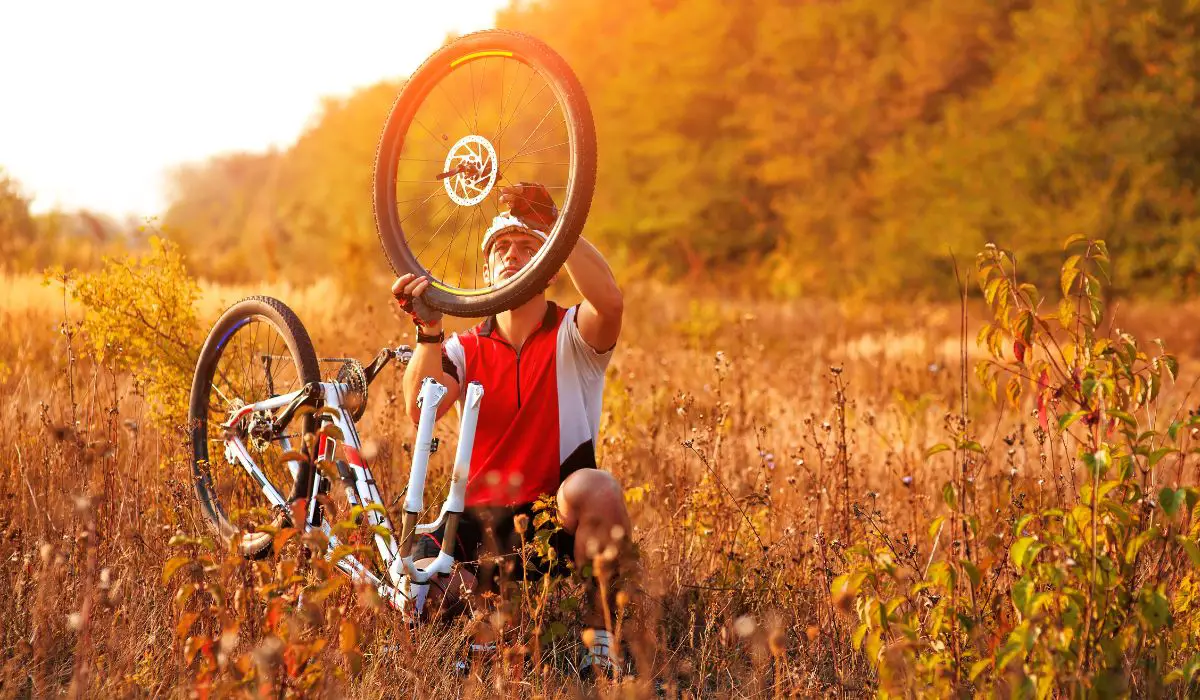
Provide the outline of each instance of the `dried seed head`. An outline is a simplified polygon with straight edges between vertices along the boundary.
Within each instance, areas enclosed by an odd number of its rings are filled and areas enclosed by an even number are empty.
[[[738,636],[743,638],[748,637],[754,633],[757,626],[754,620],[749,616],[741,616],[734,621],[733,630]]]
[[[768,638],[768,646],[773,656],[778,657],[783,656],[786,650],[786,637],[782,630],[777,628],[772,631]]]

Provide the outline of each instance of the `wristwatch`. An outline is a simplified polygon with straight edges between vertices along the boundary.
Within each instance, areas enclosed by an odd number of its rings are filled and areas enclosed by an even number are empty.
[[[436,335],[427,335],[422,332],[423,329],[419,326],[416,327],[416,343],[440,344],[444,342],[445,336],[444,329]]]

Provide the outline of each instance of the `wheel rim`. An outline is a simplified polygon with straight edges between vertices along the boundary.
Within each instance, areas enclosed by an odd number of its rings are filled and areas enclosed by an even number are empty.
[[[386,168],[390,206],[384,206],[401,247],[412,258],[396,269],[414,269],[428,276],[435,288],[459,297],[481,296],[516,283],[535,270],[558,233],[557,226],[547,233],[549,239],[521,272],[495,284],[484,278],[483,235],[493,218],[509,208],[499,201],[500,189],[522,182],[537,182],[545,186],[560,207],[565,207],[575,176],[574,131],[559,84],[548,73],[509,51],[479,51],[454,60],[426,81],[407,87],[403,107],[398,109],[399,125],[394,142],[381,148],[381,165]]]
[[[268,519],[271,502],[263,492],[263,480],[286,499],[294,479],[280,457],[294,444],[298,444],[298,422],[281,436],[270,434],[266,413],[248,416],[227,429],[225,425],[240,408],[272,397],[287,394],[302,388],[305,383],[298,360],[290,350],[286,339],[268,318],[261,316],[251,316],[237,321],[219,340],[207,385],[197,388],[205,393],[198,422],[202,440],[197,443],[197,464],[224,530],[231,528],[251,531]],[[252,476],[239,464],[230,462],[226,437],[238,437],[258,468],[257,476]]]

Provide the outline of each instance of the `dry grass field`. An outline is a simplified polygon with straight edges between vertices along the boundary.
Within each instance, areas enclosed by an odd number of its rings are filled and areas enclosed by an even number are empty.
[[[609,370],[599,459],[626,486],[642,574],[623,606],[625,637],[640,673],[621,685],[580,686],[562,664],[578,644],[577,581],[515,592],[505,619],[458,620],[411,629],[364,591],[326,582],[294,540],[273,561],[256,566],[194,542],[210,534],[195,504],[183,418],[157,428],[146,414],[139,377],[98,361],[77,323],[84,308],[38,278],[0,278],[0,697],[125,696],[546,697],[608,696],[733,697],[920,696],[948,686],[955,695],[1187,695],[1194,669],[1165,687],[1156,684],[1196,652],[1189,613],[1187,559],[1165,549],[1156,562],[1172,620],[1166,632],[1148,622],[1145,640],[1110,652],[1092,606],[1078,667],[1046,685],[1040,648],[1031,640],[1019,658],[1003,658],[1010,633],[1051,614],[1022,609],[1021,560],[984,554],[988,532],[1008,538],[1021,515],[1087,504],[1092,484],[1072,436],[1040,430],[1032,396],[1013,409],[986,396],[972,369],[987,353],[974,339],[990,313],[978,299],[967,310],[965,404],[959,307],[845,307],[830,303],[745,301],[680,289],[630,287],[622,342]],[[384,297],[352,300],[327,280],[305,288],[203,288],[197,311],[202,334],[225,305],[249,293],[272,294],[293,307],[308,326],[320,355],[370,357],[381,346],[412,341]],[[1200,345],[1200,305],[1166,308],[1128,302],[1117,307],[1115,323],[1143,341],[1160,336],[1181,363],[1178,381],[1165,380],[1155,409],[1138,416],[1160,431],[1198,401],[1191,392]],[[399,373],[391,371],[372,387],[371,404],[360,428],[386,497],[401,495],[413,429],[399,408]],[[941,596],[908,589],[892,605],[879,569],[850,586],[845,578],[871,560],[910,583],[936,576],[942,561],[959,575]],[[1145,477],[1150,490],[1196,483],[1196,457],[1182,448]],[[489,625],[508,627],[495,657],[475,659],[466,673],[454,672],[472,634]],[[968,597],[976,613],[958,616],[949,632],[936,627],[938,606]],[[931,445],[953,442],[958,432],[980,448],[926,456]],[[451,449],[436,454],[430,484],[443,486]],[[1165,536],[1189,535],[1187,519],[1161,526]],[[962,489],[960,516],[944,495],[947,483]],[[1128,669],[1126,685],[1104,685],[1112,668]],[[326,597],[301,603],[298,593],[323,584]],[[1162,657],[1157,681],[1140,664],[1154,654]],[[180,556],[196,558],[177,570],[164,572],[164,564]],[[866,607],[872,585],[884,618]],[[1054,592],[1053,583],[1035,579],[1032,590]],[[1011,539],[987,549],[1007,552]]]

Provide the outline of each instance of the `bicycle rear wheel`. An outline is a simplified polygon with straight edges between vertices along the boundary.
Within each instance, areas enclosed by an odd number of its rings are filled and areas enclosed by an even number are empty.
[[[284,303],[269,297],[249,297],[229,307],[215,323],[200,353],[191,390],[189,416],[193,447],[193,474],[196,492],[204,516],[226,543],[244,532],[251,532],[270,519],[271,508],[289,497],[296,479],[279,456],[290,449],[298,449],[302,435],[313,430],[312,413],[301,414],[281,435],[270,429],[268,412],[253,413],[228,427],[224,426],[242,407],[296,391],[311,382],[320,382],[318,361],[310,339],[296,315]],[[243,445],[254,466],[250,469],[229,452],[231,438]],[[302,473],[301,482],[311,478]]]
[[[429,276],[431,285],[423,298],[429,305],[448,314],[467,317],[484,316],[515,307],[542,290],[569,255],[581,231],[590,206],[596,178],[596,140],[591,112],[579,81],[564,60],[540,40],[514,31],[490,30],[464,36],[435,52],[407,81],[388,118],[378,147],[374,175],[374,208],[380,241],[395,272]],[[497,284],[486,279],[481,245],[484,232],[503,208],[498,200],[501,187],[534,181],[545,186],[561,208],[559,215],[537,255],[518,273]]]

